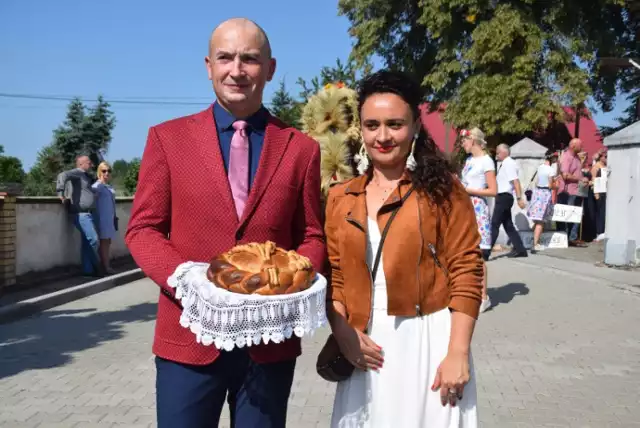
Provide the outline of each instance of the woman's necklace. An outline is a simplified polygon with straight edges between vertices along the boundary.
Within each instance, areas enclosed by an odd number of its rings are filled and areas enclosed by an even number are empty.
[[[374,178],[372,181],[375,185],[382,193],[381,201],[384,203],[387,199],[390,193],[397,187],[397,183],[395,183],[390,187],[385,187],[380,185],[379,181]]]

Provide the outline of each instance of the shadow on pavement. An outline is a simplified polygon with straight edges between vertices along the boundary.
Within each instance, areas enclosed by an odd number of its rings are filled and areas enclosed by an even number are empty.
[[[509,283],[499,287],[494,287],[488,288],[487,292],[491,300],[492,308],[501,304],[508,304],[513,300],[515,296],[524,296],[529,294],[529,289],[526,284],[522,283]]]
[[[157,303],[141,303],[122,310],[110,311],[99,311],[95,309],[63,310],[50,310],[33,317],[19,320],[13,323],[3,325],[0,329],[0,379],[12,376],[25,371],[36,369],[45,369],[63,366],[71,362],[74,358],[73,353],[79,352],[98,346],[104,342],[120,339],[124,336],[125,324],[155,320]]]

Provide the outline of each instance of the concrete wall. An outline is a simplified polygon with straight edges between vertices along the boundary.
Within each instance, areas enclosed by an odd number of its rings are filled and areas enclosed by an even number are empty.
[[[614,265],[640,265],[640,125],[640,121],[604,139],[604,143],[608,148],[608,165],[610,172],[607,185],[607,204],[605,233],[606,237],[605,246],[605,262]]]
[[[80,265],[80,234],[70,222],[65,210],[59,199],[51,197],[17,197],[16,202],[16,239],[15,274],[19,277],[26,274],[47,271],[54,268],[76,265]],[[119,236],[112,242],[111,253],[114,258],[130,255],[123,239],[130,213],[133,198],[117,198],[116,208],[119,219]]]

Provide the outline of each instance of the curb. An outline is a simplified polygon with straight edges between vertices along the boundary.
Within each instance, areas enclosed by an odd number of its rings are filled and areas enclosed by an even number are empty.
[[[542,255],[536,256],[547,260],[539,264],[531,259],[511,259],[510,261],[520,265],[539,269],[545,271],[569,276],[591,282],[600,284],[637,295],[640,295],[640,273],[616,270],[605,266],[597,266],[587,262],[563,259]],[[628,274],[634,275],[634,281],[628,281],[630,278]],[[571,268],[562,265],[570,264]]]
[[[102,278],[72,287],[19,302],[2,307],[0,307],[0,324],[14,321],[79,299],[90,296],[121,285],[144,278],[146,275],[139,268]]]

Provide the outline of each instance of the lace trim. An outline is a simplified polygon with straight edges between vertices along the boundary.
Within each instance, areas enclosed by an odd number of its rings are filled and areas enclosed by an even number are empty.
[[[325,278],[318,274],[311,288],[298,293],[270,296],[236,294],[215,286],[205,277],[209,263],[186,262],[180,265],[168,280],[168,285],[176,290],[176,298],[181,301],[183,308],[180,323],[183,327],[188,328],[196,335],[197,342],[207,346],[212,344],[217,348],[229,351],[236,347],[240,348],[270,342],[279,343],[295,334],[298,338],[311,334],[318,328],[326,324],[325,301],[327,283]]]

